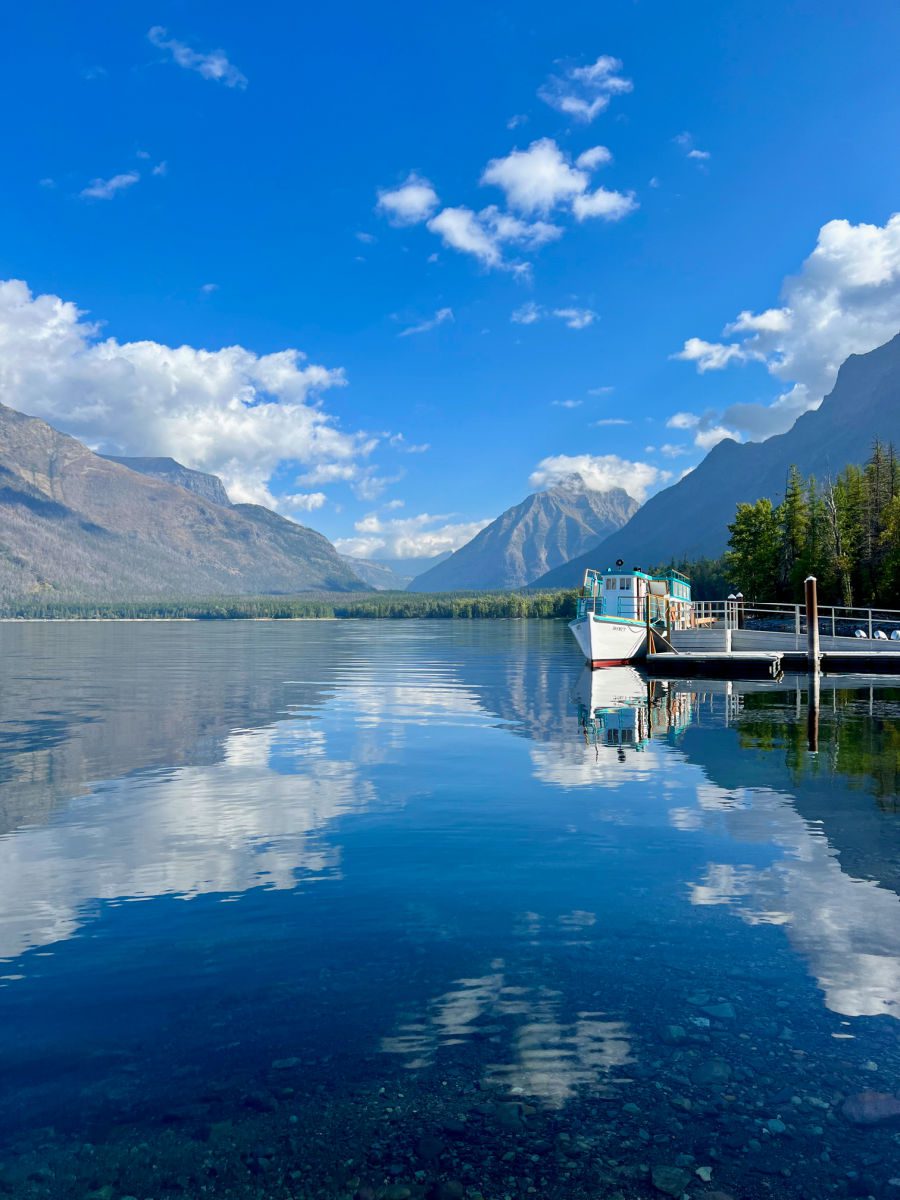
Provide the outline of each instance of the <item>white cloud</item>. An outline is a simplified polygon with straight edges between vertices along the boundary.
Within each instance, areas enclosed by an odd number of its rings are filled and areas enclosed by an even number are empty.
[[[660,447],[660,451],[664,456],[672,458],[682,456],[690,452],[690,447],[671,443],[665,443]]]
[[[281,463],[296,462],[314,472],[336,467],[358,480],[375,469],[359,467],[378,442],[363,433],[342,431],[316,398],[321,392],[345,384],[343,371],[310,363],[294,348],[260,356],[239,345],[210,351],[189,346],[172,347],[152,341],[124,342],[99,336],[98,326],[86,321],[75,305],[52,295],[33,296],[24,281],[0,281],[0,401],[39,417],[106,452],[130,455],[172,456],[185,465],[220,475],[233,499],[274,504],[267,482]]]
[[[452,322],[454,319],[453,309],[449,307],[443,307],[436,311],[433,317],[425,320],[415,325],[406,328],[397,335],[403,337],[427,332],[447,322]]]
[[[671,356],[676,360],[695,362],[699,372],[703,373],[709,370],[720,370],[732,362],[746,362],[751,358],[759,358],[759,354],[752,354],[744,347],[737,343],[726,344],[720,343],[712,343],[696,337],[686,339],[682,350]]]
[[[164,159],[154,166],[151,171],[151,175],[158,177],[165,177],[168,173],[168,164]]]
[[[280,498],[280,505],[282,509],[291,512],[301,511],[306,512],[314,511],[323,507],[327,500],[325,493],[321,492],[300,493],[285,495]]]
[[[317,464],[296,479],[297,484],[305,486],[325,485],[337,482],[350,482],[358,479],[360,468],[355,462],[323,462]]]
[[[725,327],[725,333],[744,332],[778,334],[788,332],[791,324],[791,314],[789,310],[784,308],[766,310],[758,314],[754,314],[747,310],[743,310],[735,321]]]
[[[167,37],[167,30],[160,26],[153,26],[147,34],[149,41],[158,48],[168,51],[173,61],[179,66],[199,73],[203,78],[221,83],[230,88],[245,88],[248,82],[247,78],[228,59],[224,51],[218,49],[207,53],[202,53],[194,50],[186,44],[175,39]]]
[[[442,238],[444,244],[461,252],[471,254],[487,267],[506,269],[516,273],[527,272],[530,264],[518,261],[509,262],[502,257],[504,244],[518,245],[533,249],[562,235],[562,229],[543,221],[525,222],[509,214],[501,213],[496,206],[490,206],[477,213],[466,207],[445,208],[428,222],[428,229]]]
[[[218,290],[219,285],[212,282],[202,284],[200,291],[206,294],[210,294]]]
[[[543,311],[534,301],[530,301],[517,308],[511,315],[511,322],[524,325],[530,325],[540,320],[543,315]]]
[[[590,488],[600,491],[622,488],[636,500],[643,502],[649,492],[665,484],[671,477],[671,473],[650,464],[626,460],[614,455],[562,455],[549,456],[539,462],[529,478],[529,485],[534,488],[546,488],[562,482],[574,474],[579,474]]]
[[[39,186],[45,189],[52,190],[57,187],[56,181],[51,177],[44,177],[39,180]]]
[[[383,189],[379,191],[376,208],[386,216],[392,224],[401,226],[421,223],[430,217],[439,204],[439,198],[430,181],[411,172],[403,184],[393,189]]]
[[[558,207],[569,207],[579,221],[592,217],[613,221],[620,219],[638,207],[633,195],[600,188],[592,192],[588,190],[590,179],[588,171],[611,157],[604,147],[596,147],[582,155],[575,167],[553,139],[543,138],[532,143],[526,151],[515,150],[505,157],[491,160],[482,175],[481,184],[494,184],[503,190],[510,207],[527,214],[546,214]]]
[[[617,221],[628,215],[639,206],[632,193],[623,193],[606,189],[601,187],[592,192],[576,197],[573,203],[573,212],[579,221],[594,217],[598,217],[607,221]]]
[[[589,178],[584,171],[573,167],[553,139],[543,138],[532,142],[527,151],[513,150],[507,157],[490,160],[482,175],[480,183],[496,185],[503,190],[509,206],[527,214],[539,213],[545,214],[561,203],[569,201],[586,190]]]
[[[118,174],[108,179],[96,178],[80,192],[80,197],[95,199],[112,199],[118,192],[128,189],[140,181],[140,174],[135,171]]]
[[[591,423],[595,427],[622,426],[630,425],[632,423],[630,420],[622,418],[602,418]]]
[[[405,436],[401,433],[396,433],[389,437],[389,445],[408,454],[418,454],[427,452],[431,448],[429,443],[414,444],[407,442]]]
[[[615,390],[613,386],[607,385],[588,389],[588,394],[592,396],[599,396],[612,394]]]
[[[684,152],[686,157],[699,163],[703,164],[711,158],[710,152],[699,149],[695,146],[693,136],[690,132],[685,131],[676,136],[673,140]]]
[[[579,330],[590,326],[597,318],[597,313],[588,308],[569,306],[548,310],[530,300],[512,312],[510,319],[514,323],[525,325],[530,325],[549,317],[560,319],[571,329]]]
[[[667,427],[678,429],[692,429],[696,427],[700,424],[701,419],[698,415],[688,412],[677,412],[670,417],[666,422]]]
[[[479,218],[493,234],[499,242],[521,245],[528,249],[535,249],[562,236],[562,229],[551,223],[539,220],[530,222],[522,220],[508,213],[501,212],[497,207],[492,205],[480,211]]]
[[[551,402],[553,406],[569,409],[574,409],[580,407],[584,403],[580,400],[570,399],[564,400],[555,400]]]
[[[601,145],[597,145],[582,152],[576,159],[576,167],[588,170],[594,170],[599,166],[609,164],[612,160],[612,155],[608,148]]]
[[[740,437],[738,433],[722,425],[713,425],[707,428],[698,430],[695,436],[695,445],[702,449],[707,451],[720,442],[728,439],[740,441]]]
[[[742,440],[738,432],[721,424],[715,411],[711,410],[701,415],[688,412],[677,412],[667,419],[666,426],[678,430],[692,431],[694,435],[694,445],[707,451],[719,442],[728,438],[738,441]],[[670,457],[689,452],[687,448],[668,444],[660,449]]]
[[[376,513],[369,513],[354,525],[358,537],[339,539],[334,543],[341,553],[366,558],[410,558],[430,556],[458,549],[490,523],[490,519],[470,522],[451,523],[449,514],[435,515],[424,513],[412,517],[384,519]]]
[[[587,123],[593,121],[598,114],[608,108],[611,96],[630,92],[633,86],[631,81],[620,75],[622,62],[612,56],[602,55],[594,63],[580,67],[569,67],[559,76],[551,76],[538,92],[539,98],[558,111]]]
[[[375,243],[377,240],[374,235],[364,231],[359,231],[354,235],[361,243],[369,245]]]
[[[483,226],[474,212],[470,209],[462,207],[444,209],[427,223],[429,230],[441,237],[445,245],[462,252],[472,254],[487,266],[499,266],[502,260],[502,256],[498,243]]]
[[[580,330],[589,326],[596,320],[597,314],[591,309],[571,307],[554,309],[552,315],[564,321],[568,328]]]
[[[724,410],[722,424],[746,432],[751,438],[763,438],[787,429],[801,413],[817,406],[834,384],[839,366],[849,355],[866,353],[892,338],[900,327],[900,212],[891,216],[883,226],[834,219],[821,227],[815,248],[796,274],[785,279],[781,291],[781,304],[756,314],[744,310],[723,332],[747,336],[726,346],[691,338],[677,357],[696,362],[700,370],[716,369],[736,362],[761,361],[784,388],[771,405],[739,404]]]
[[[516,114],[509,118],[506,124],[507,129],[512,130],[526,123],[528,119],[527,115],[523,114]]]

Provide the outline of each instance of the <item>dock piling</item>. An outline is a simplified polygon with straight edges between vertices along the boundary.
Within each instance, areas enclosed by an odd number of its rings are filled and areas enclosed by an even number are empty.
[[[805,579],[805,595],[807,626],[807,648],[808,668],[811,673],[818,673],[820,664],[818,607],[817,602],[817,579],[811,575]]]

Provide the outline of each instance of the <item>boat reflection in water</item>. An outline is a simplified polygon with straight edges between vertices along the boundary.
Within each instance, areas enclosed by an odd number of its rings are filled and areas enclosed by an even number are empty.
[[[626,749],[644,750],[651,738],[681,733],[691,722],[693,694],[689,692],[676,692],[666,681],[648,680],[631,666],[619,666],[594,671],[585,666],[576,684],[573,697],[577,705],[579,725],[586,745],[593,746],[598,757],[602,748],[616,750],[620,759],[624,759]]]

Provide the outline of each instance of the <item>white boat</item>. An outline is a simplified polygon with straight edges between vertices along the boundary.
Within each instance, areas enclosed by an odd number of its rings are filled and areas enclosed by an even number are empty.
[[[586,570],[576,617],[569,626],[589,666],[593,668],[613,666],[638,660],[647,654],[648,637],[664,640],[676,629],[690,628],[693,621],[690,581],[674,569],[658,576],[648,574],[636,567],[628,572],[620,559],[615,566],[602,571],[591,569]]]

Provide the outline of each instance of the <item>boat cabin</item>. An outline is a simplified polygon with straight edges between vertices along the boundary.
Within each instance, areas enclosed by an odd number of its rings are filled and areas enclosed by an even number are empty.
[[[592,614],[609,618],[618,618],[625,622],[646,622],[648,613],[652,624],[668,624],[670,628],[685,628],[691,624],[691,585],[687,577],[672,569],[661,575],[652,575],[635,566],[629,571],[620,559],[615,566],[600,570],[588,569],[585,573],[584,584],[578,606],[578,617]]]

